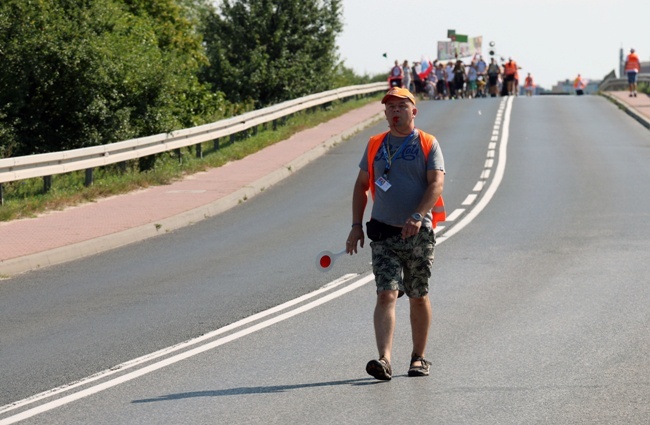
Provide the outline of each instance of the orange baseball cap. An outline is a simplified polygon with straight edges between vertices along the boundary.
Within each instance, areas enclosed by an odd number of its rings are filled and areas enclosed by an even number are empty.
[[[415,99],[412,93],[408,89],[404,88],[396,87],[392,87],[386,94],[383,98],[381,103],[383,104],[386,103],[388,97],[392,96],[395,97],[409,99],[414,105],[416,104]]]

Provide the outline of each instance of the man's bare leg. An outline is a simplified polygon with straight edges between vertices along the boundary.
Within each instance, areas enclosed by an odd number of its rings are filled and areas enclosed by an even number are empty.
[[[377,295],[377,300],[374,315],[374,326],[377,346],[380,358],[384,358],[390,363],[392,349],[393,337],[395,326],[395,310],[398,291],[380,291]]]
[[[432,318],[432,311],[429,296],[425,295],[424,297],[418,298],[410,298],[410,317],[412,333],[413,347],[413,355],[424,357],[426,348],[429,330]]]

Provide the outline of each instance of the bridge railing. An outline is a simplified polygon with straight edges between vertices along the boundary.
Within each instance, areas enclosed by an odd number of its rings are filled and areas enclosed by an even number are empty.
[[[54,175],[81,170],[87,170],[86,178],[88,183],[88,170],[92,176],[93,168],[135,159],[159,153],[175,150],[228,136],[232,136],[262,124],[271,122],[298,112],[336,101],[387,90],[387,84],[383,82],[345,87],[303,97],[212,123],[185,129],[103,145],[58,152],[0,159],[0,194],[2,183],[41,177],[47,179]]]
[[[623,78],[607,78],[602,81],[598,87],[600,91],[611,91],[628,90],[628,82],[627,77]],[[639,74],[637,77],[637,83],[645,83],[650,84],[650,74]]]

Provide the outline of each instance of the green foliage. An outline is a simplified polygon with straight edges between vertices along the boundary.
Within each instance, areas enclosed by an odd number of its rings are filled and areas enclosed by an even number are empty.
[[[217,11],[210,0],[3,0],[0,6],[0,158],[66,150],[109,143],[203,124],[272,104],[337,87],[368,82],[368,76],[359,77],[338,62],[335,41],[342,28],[340,0],[224,0]],[[151,158],[142,163],[156,163]]]
[[[207,123],[279,102],[338,87],[367,83],[374,77],[358,76],[338,61],[335,40],[341,29],[341,0],[224,0],[217,11],[212,0],[0,0],[0,158],[66,150],[110,143]],[[6,203],[0,209],[1,221],[129,190],[151,184],[160,184],[201,168],[216,166],[254,151],[268,142],[253,138],[213,152],[205,162],[194,160],[190,149],[184,149],[180,166],[175,152],[152,156],[95,170],[95,185],[83,187],[83,171],[55,176],[51,192],[43,193],[42,178],[4,184]],[[272,143],[285,137],[282,130],[259,133]]]
[[[197,79],[198,68],[207,64],[197,27],[184,17],[184,11],[172,0],[105,0],[85,1],[63,0],[3,0],[0,8],[0,156],[21,155],[57,151],[109,143],[195,125],[224,116],[228,106],[222,94],[212,92]]]
[[[650,94],[650,84],[641,82],[637,85],[638,91],[639,92],[647,94]]]
[[[224,92],[231,101],[240,102],[252,100],[257,108],[329,89],[334,85],[334,71],[337,61],[335,38],[341,31],[341,0],[223,0],[218,11],[214,11],[206,17],[203,30],[210,66],[205,68],[202,74],[203,78],[219,90]]]

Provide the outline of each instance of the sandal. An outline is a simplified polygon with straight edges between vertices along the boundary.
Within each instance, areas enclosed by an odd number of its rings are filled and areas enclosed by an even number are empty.
[[[429,376],[429,373],[431,362],[428,361],[421,356],[413,355],[411,359],[410,367],[408,371],[408,376],[411,377],[425,376]],[[420,361],[420,366],[414,366],[414,363]]]
[[[392,376],[392,369],[390,364],[383,356],[377,360],[372,360],[367,364],[366,369],[367,373],[375,378],[379,380],[391,380]]]

